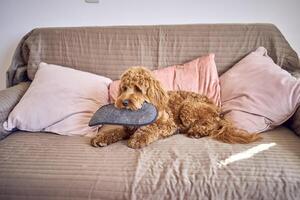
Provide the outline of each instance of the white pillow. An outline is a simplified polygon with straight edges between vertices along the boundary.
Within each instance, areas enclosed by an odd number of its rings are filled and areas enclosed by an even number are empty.
[[[39,132],[40,131],[51,132],[63,135],[81,135],[92,136],[96,134],[98,127],[89,127],[88,123],[93,114],[100,106],[108,103],[108,85],[112,82],[109,78],[57,65],[42,63],[40,63],[39,68],[29,88],[20,101],[9,115],[8,119],[3,125],[6,130],[10,131],[17,129],[27,131]]]

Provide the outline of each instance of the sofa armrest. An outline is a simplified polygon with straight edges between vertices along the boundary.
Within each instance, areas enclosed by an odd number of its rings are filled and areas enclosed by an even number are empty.
[[[22,82],[17,85],[0,91],[0,140],[7,136],[9,134],[8,132],[4,130],[3,125],[4,122],[7,118],[9,114],[15,106],[20,100],[28,88],[30,84],[30,82]]]

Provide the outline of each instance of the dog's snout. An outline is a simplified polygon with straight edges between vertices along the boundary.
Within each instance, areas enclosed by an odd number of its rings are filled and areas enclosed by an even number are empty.
[[[126,99],[122,101],[123,106],[125,106],[125,107],[129,105],[129,101],[130,100]]]

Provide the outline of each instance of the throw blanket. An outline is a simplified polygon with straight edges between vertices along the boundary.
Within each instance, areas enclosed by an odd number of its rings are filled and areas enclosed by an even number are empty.
[[[16,50],[10,67],[7,74],[7,86],[11,86],[23,81],[33,79],[39,63],[43,61],[48,63],[69,66],[73,68],[106,76],[113,79],[117,79],[122,72],[130,66],[137,65],[147,66],[151,69],[155,69],[176,64],[180,64],[198,57],[210,53],[215,53],[219,75],[226,71],[234,64],[250,52],[260,46],[264,46],[268,51],[274,62],[298,77],[300,73],[300,66],[298,57],[296,53],[290,46],[278,29],[273,24],[216,24],[212,25],[206,24],[197,24],[195,25],[172,25],[148,26],[93,27],[55,28],[38,28],[31,31],[23,37]]]

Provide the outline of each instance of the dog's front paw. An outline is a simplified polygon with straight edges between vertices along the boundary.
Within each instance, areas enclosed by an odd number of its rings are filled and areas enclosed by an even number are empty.
[[[209,136],[210,131],[211,130],[207,128],[209,127],[198,125],[195,126],[195,125],[191,127],[186,133],[187,136],[193,138],[199,138]]]
[[[105,137],[105,135],[100,134],[95,137],[91,139],[91,145],[95,147],[104,147],[108,145],[109,144],[110,144],[109,138],[107,137]]]
[[[193,133],[188,132],[186,135],[191,138],[200,138],[205,137],[205,135],[198,133],[191,132]]]

